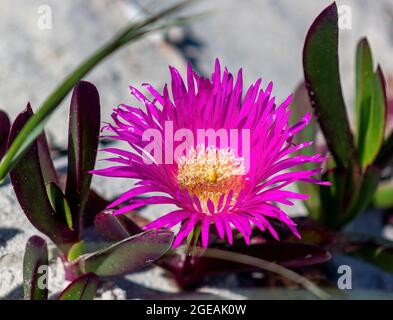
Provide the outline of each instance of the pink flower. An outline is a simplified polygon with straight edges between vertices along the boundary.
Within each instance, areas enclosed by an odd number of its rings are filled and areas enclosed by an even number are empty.
[[[276,204],[293,205],[291,199],[307,199],[308,195],[288,191],[283,188],[298,181],[329,185],[312,177],[320,173],[322,169],[290,171],[288,169],[307,163],[320,163],[326,159],[320,155],[306,156],[293,155],[294,152],[308,146],[313,142],[293,145],[293,136],[309,123],[312,114],[306,114],[300,122],[291,127],[289,123],[291,95],[277,107],[272,95],[272,82],[264,90],[260,88],[261,80],[250,86],[243,97],[242,71],[240,69],[236,79],[225,68],[222,77],[218,59],[211,80],[198,76],[189,65],[186,86],[177,69],[170,67],[172,82],[172,99],[165,85],[162,94],[148,84],[144,85],[151,95],[150,99],[131,86],[131,94],[144,105],[145,111],[133,106],[121,105],[112,113],[113,123],[103,128],[113,133],[112,138],[128,142],[130,149],[107,148],[102,150],[116,155],[108,160],[116,164],[108,168],[94,171],[94,173],[105,176],[138,179],[136,185],[122,195],[108,207],[112,208],[124,203],[126,204],[113,214],[121,214],[145,205],[158,204],[174,204],[177,209],[162,216],[145,227],[146,229],[181,226],[172,246],[177,247],[197,226],[201,226],[201,238],[203,246],[207,247],[210,227],[214,226],[220,238],[233,243],[232,229],[237,229],[249,245],[252,227],[269,232],[278,240],[278,235],[270,223],[273,219],[286,224],[295,235],[300,238],[294,222]],[[230,141],[206,138],[195,141],[202,129],[224,133]],[[184,143],[187,134],[195,139]],[[149,137],[157,138],[154,145],[151,139],[146,139],[146,132]],[[183,132],[182,139],[175,135]],[[160,195],[145,196],[153,192]],[[243,134],[232,136],[230,132]],[[176,148],[184,151],[176,153]]]

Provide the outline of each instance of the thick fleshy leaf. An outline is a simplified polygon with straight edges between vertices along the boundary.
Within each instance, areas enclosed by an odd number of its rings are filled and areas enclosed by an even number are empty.
[[[68,199],[73,217],[73,224],[76,229],[80,227],[82,213],[88,196],[92,176],[88,171],[93,171],[97,152],[100,127],[100,104],[98,91],[94,85],[85,81],[80,81],[74,89],[70,107],[69,135],[68,150],[68,168],[66,188],[66,198]]]
[[[56,213],[58,215],[62,216],[64,219],[64,221],[70,229],[73,229],[73,225],[71,211],[68,203],[62,191],[55,183],[51,182],[46,186],[48,197],[53,209]]]
[[[332,182],[332,186],[328,188],[320,188],[321,212],[317,220],[323,225],[331,229],[339,229],[341,226],[341,220],[347,211],[354,193],[359,186],[352,181],[353,174],[351,169],[341,168],[335,168],[327,171],[323,176],[323,180],[330,181]],[[360,179],[357,175],[356,180]]]
[[[378,67],[377,71],[371,75],[371,79],[366,81],[370,81],[370,96],[366,97],[361,106],[361,115],[359,131],[359,154],[362,167],[364,168],[373,163],[376,158],[384,140],[386,105],[385,82],[381,68]]]
[[[171,246],[174,236],[172,232],[163,229],[159,230],[152,230],[129,237],[102,250],[93,253],[82,255],[75,262],[83,272],[93,272],[100,276],[111,276],[131,273],[149,265],[158,259],[167,252]]]
[[[321,188],[321,198],[322,208],[319,222],[326,227],[333,229],[340,229],[365,210],[371,201],[378,185],[380,177],[380,170],[374,166],[369,166],[364,173],[354,173],[349,169],[336,168],[331,170],[324,175],[324,180],[333,181],[332,188]]]
[[[21,161],[16,165],[10,173],[10,178],[17,198],[26,216],[29,220],[37,229],[45,234],[49,237],[63,250],[67,250],[69,244],[78,241],[75,233],[66,226],[62,217],[56,214],[53,209],[48,198],[41,167],[37,145],[34,143],[24,155]],[[16,119],[11,128],[8,145],[10,144],[26,122],[32,115],[32,110],[29,104],[26,109]]]
[[[54,166],[54,164],[51,158],[49,147],[46,136],[45,132],[42,133],[42,134],[38,136],[36,143],[37,143],[38,150],[42,173],[43,173],[43,177],[46,184],[51,183],[59,184],[58,176]]]
[[[135,222],[125,215],[113,215],[114,210],[105,210],[96,216],[94,223],[97,231],[105,240],[112,241],[120,241],[133,235],[143,232],[142,228],[139,227]]]
[[[23,280],[24,300],[47,300],[48,296],[48,251],[46,242],[38,236],[31,236],[28,240],[25,251],[23,263]]]
[[[361,183],[358,187],[356,194],[354,194],[352,200],[348,209],[346,213],[339,224],[344,225],[355,219],[354,218],[365,210],[372,200],[378,186],[380,178],[380,171],[377,167],[369,166],[363,175]]]
[[[373,75],[373,62],[372,55],[369,44],[366,38],[363,38],[358,44],[356,54],[356,84],[355,107],[355,112],[357,141],[358,145],[365,138],[361,136],[366,132],[368,120],[366,116],[369,110],[369,106],[371,102]]]
[[[67,259],[70,263],[71,262],[75,260],[80,256],[82,255],[85,249],[85,242],[86,241],[82,240],[81,241],[74,244],[70,249],[67,256]]]
[[[96,294],[99,282],[99,278],[93,273],[88,273],[83,275],[76,279],[71,283],[63,291],[58,298],[58,300],[93,300]]]
[[[85,207],[83,218],[83,226],[85,227],[89,227],[94,225],[94,221],[97,215],[101,212],[106,209],[111,202],[107,200],[102,196],[92,189],[90,189],[90,190]]]
[[[334,3],[324,10],[316,19],[310,28],[308,32],[303,51],[303,66],[306,83],[312,105],[314,107],[317,118],[329,148],[333,156],[338,167],[342,167],[347,168],[351,167],[356,158],[352,134],[350,129],[341,87],[339,71],[338,44],[338,18],[337,5]]]
[[[0,110],[0,159],[2,158],[5,153],[7,149],[7,141],[11,125],[10,120],[7,114],[4,112]]]
[[[270,242],[261,244],[234,246],[226,249],[226,250],[274,262],[285,267],[295,268],[314,265],[328,261],[331,257],[328,251],[317,246],[303,243],[281,242]],[[196,264],[187,264],[187,267],[183,263],[183,257],[174,253],[174,255],[169,254],[159,261],[160,266],[171,272],[180,285],[186,287],[208,275],[230,272],[242,272],[255,270],[255,268],[238,263],[203,256],[196,260]]]

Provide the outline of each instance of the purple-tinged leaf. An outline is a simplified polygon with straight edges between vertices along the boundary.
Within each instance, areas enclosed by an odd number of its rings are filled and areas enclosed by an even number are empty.
[[[70,262],[74,261],[75,260],[84,253],[85,247],[85,242],[86,241],[82,240],[81,241],[74,244],[70,249],[67,256],[67,260]]]
[[[56,214],[53,209],[48,198],[41,167],[37,145],[38,144],[34,143],[33,144],[14,167],[10,173],[10,177],[17,199],[29,221],[40,231],[50,237],[52,241],[58,245],[61,250],[67,251],[69,245],[78,241],[75,233],[66,226],[62,217]],[[9,138],[8,145],[10,145],[15,137],[33,113],[29,104],[24,112],[19,114],[12,126]]]
[[[393,75],[389,73],[386,77],[386,87],[387,105],[385,135],[387,136],[392,132],[393,126]]]
[[[85,207],[83,218],[83,226],[85,227],[89,227],[94,225],[94,221],[97,215],[101,212],[107,208],[107,207],[111,202],[102,197],[102,196],[92,189],[90,189],[90,190]]]
[[[23,263],[23,278],[24,300],[47,300],[48,296],[48,251],[46,242],[38,236],[33,236],[28,239],[26,246]]]
[[[7,149],[7,141],[11,125],[10,120],[7,114],[4,112],[0,110],[0,159],[2,158],[5,153]]]
[[[318,220],[321,224],[330,229],[338,229],[342,226],[340,222],[347,211],[353,196],[360,184],[354,184],[352,179],[353,175],[352,169],[341,168],[339,167],[327,171],[322,178],[325,181],[332,181],[332,187],[328,188],[320,188],[321,212]],[[356,178],[357,182],[360,178],[357,174]]]
[[[83,275],[76,279],[67,286],[62,292],[58,298],[58,300],[93,300],[96,294],[99,282],[99,278],[93,273],[88,273]]]
[[[224,249],[226,250],[274,262],[285,267],[292,268],[298,268],[323,263],[329,260],[331,256],[326,250],[314,245],[302,243],[282,242],[270,242],[266,243],[250,245],[234,246]],[[202,256],[193,264],[184,265],[182,256],[177,254],[172,255],[168,254],[159,261],[159,265],[173,274],[180,286],[187,287],[208,275],[230,272],[246,272],[256,270],[256,268],[246,265],[225,260]]]
[[[355,149],[352,135],[347,117],[346,110],[341,87],[339,71],[338,44],[338,18],[337,5],[334,3],[324,10],[316,19],[310,28],[308,32],[303,51],[303,64],[305,79],[311,102],[328,145],[338,167],[350,168],[356,160]]]
[[[68,199],[73,217],[73,224],[78,231],[81,227],[83,210],[90,190],[90,186],[92,175],[88,172],[94,169],[98,145],[100,126],[100,104],[98,91],[94,85],[85,81],[80,81],[74,89],[70,107],[69,132],[68,155],[68,167],[66,189],[66,198]]]
[[[133,235],[143,232],[143,230],[133,221],[125,215],[113,215],[114,210],[105,210],[96,216],[94,223],[97,231],[105,240],[112,241],[120,241]]]
[[[65,197],[62,191],[55,183],[52,182],[46,185],[47,193],[50,202],[53,209],[56,213],[58,215],[62,216],[69,229],[73,230],[72,217],[70,208],[66,198]]]
[[[152,230],[129,237],[102,250],[92,253],[80,256],[75,262],[82,272],[93,272],[100,276],[112,276],[125,274],[134,272],[149,265],[164,255],[170,248],[172,244],[174,235],[168,230],[161,229],[159,230]]]
[[[362,131],[362,122],[366,119],[364,119],[364,108],[368,106],[371,101],[372,88],[373,68],[373,60],[371,50],[367,39],[363,38],[359,42],[357,46],[356,55],[356,83],[355,106],[355,115],[357,131],[358,141],[359,143],[359,136]]]
[[[325,248],[329,248],[333,245],[338,242],[343,242],[344,236],[338,233],[324,227],[320,224],[314,220],[307,217],[308,218],[297,218],[293,219],[297,226],[299,231],[300,229],[301,239],[299,239],[291,233],[288,232],[286,236],[281,238],[286,241],[295,242],[299,242],[303,243],[316,245]]]
[[[46,136],[45,132],[44,132],[37,138],[36,142],[37,144],[41,168],[43,174],[44,180],[46,184],[50,183],[54,183],[59,186],[59,181],[57,173],[55,169],[54,164],[51,157],[49,147]]]

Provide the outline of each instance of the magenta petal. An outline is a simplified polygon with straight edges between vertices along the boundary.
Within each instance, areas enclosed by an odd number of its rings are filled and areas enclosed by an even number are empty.
[[[171,212],[155,220],[144,227],[143,229],[146,230],[157,228],[157,229],[165,227],[167,228],[171,228],[190,216],[191,214],[182,210],[178,210]]]
[[[221,239],[223,240],[225,236],[224,224],[222,219],[220,215],[214,215],[213,218],[216,228],[218,234],[220,238]]]
[[[194,215],[189,218],[181,228],[175,239],[173,244],[173,248],[175,248],[179,246],[182,242],[188,235],[193,229],[195,225],[199,220],[199,217],[195,215]]]
[[[203,247],[207,247],[208,245],[209,235],[210,221],[211,221],[210,217],[206,217],[202,220],[201,233],[202,239],[202,243]]]

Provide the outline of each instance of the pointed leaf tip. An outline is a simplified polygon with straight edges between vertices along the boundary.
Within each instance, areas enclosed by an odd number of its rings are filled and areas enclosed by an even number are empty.
[[[346,109],[341,87],[339,69],[338,46],[338,15],[336,3],[332,3],[315,19],[308,32],[303,51],[303,66],[306,83],[312,105],[315,109],[316,115],[330,150],[333,155],[336,162],[337,166],[346,168],[351,167],[356,159],[352,135],[347,117]]]
[[[151,264],[165,254],[170,248],[172,244],[174,235],[171,231],[160,229],[147,231],[125,239],[110,246],[102,250],[92,253],[80,256],[75,262],[83,272],[93,272],[100,276],[110,276],[126,274],[136,271]]]
[[[10,179],[19,203],[28,219],[35,227],[53,240],[57,245],[75,242],[75,234],[70,230],[59,216],[54,213],[48,197],[41,165],[39,150],[36,141],[29,148],[10,172]],[[29,103],[25,110],[18,115],[11,127],[8,144],[9,146],[27,121],[32,117],[33,113]]]
[[[99,278],[93,273],[88,273],[81,276],[69,284],[63,291],[58,298],[58,300],[93,300],[96,294],[99,282]]]
[[[94,222],[95,227],[98,233],[105,239],[111,241],[120,241],[131,236],[142,232],[143,231],[133,220],[129,218],[125,215],[113,215],[113,210],[106,210],[96,215]]]
[[[66,189],[66,196],[70,205],[73,217],[73,226],[78,229],[82,219],[82,216],[89,192],[92,176],[89,172],[94,169],[98,146],[100,126],[100,101],[99,94],[96,88],[92,83],[85,81],[80,81],[75,87],[73,92],[70,106],[69,129],[68,156],[68,165]]]
[[[26,246],[23,263],[23,282],[24,298],[27,300],[46,300],[48,297],[48,251],[46,241],[38,236],[33,236],[28,239]]]

